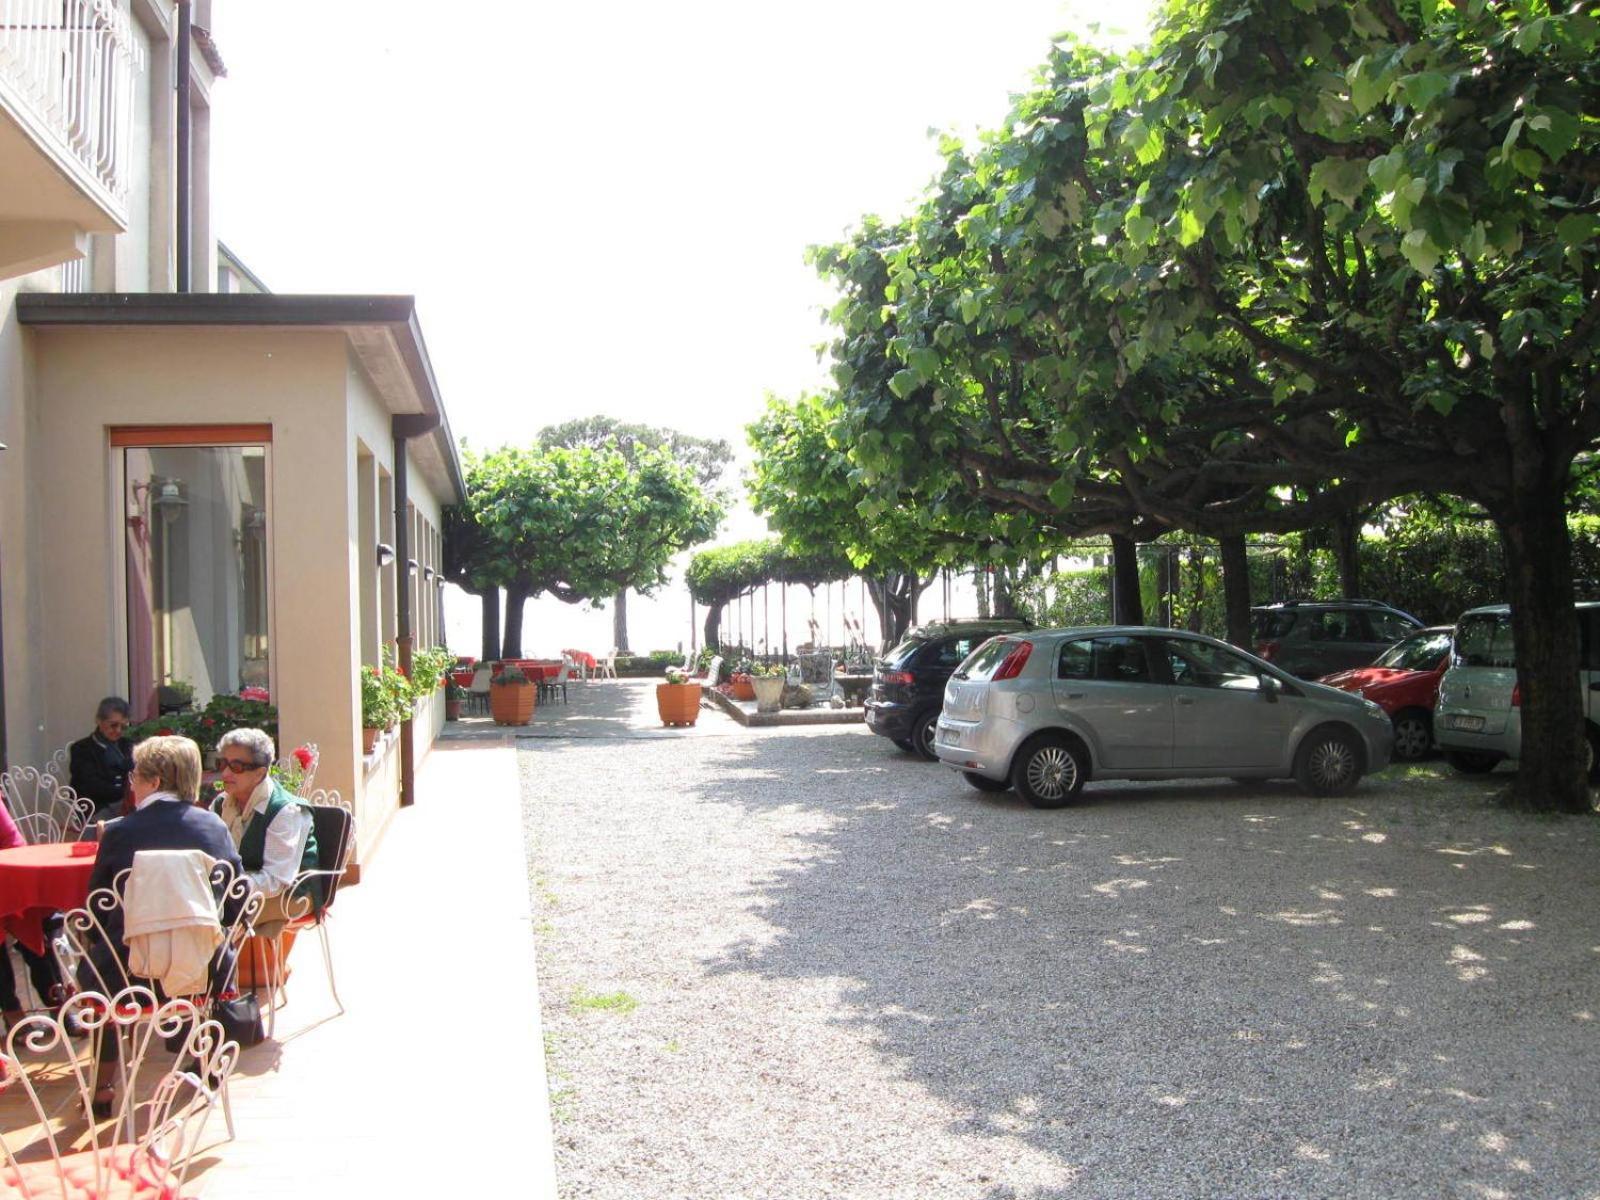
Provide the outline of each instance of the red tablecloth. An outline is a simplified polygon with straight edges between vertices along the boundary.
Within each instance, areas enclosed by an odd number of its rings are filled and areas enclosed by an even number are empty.
[[[0,919],[6,930],[35,953],[44,952],[43,920],[52,912],[81,906],[87,897],[90,877],[96,860],[95,855],[72,856],[72,842],[14,847],[0,851]]]
[[[591,671],[596,667],[596,657],[591,653],[573,649],[563,650],[563,654],[572,658],[577,665]]]
[[[475,669],[467,669],[451,671],[450,676],[451,680],[459,686],[465,688],[469,688],[473,680]]]

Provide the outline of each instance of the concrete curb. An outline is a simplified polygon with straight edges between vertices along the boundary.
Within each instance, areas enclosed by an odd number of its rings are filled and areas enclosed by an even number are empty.
[[[759,713],[754,710],[754,702],[738,702],[709,686],[703,690],[703,703],[709,702],[742,725],[750,727],[829,725],[861,723],[865,717],[861,708],[789,710],[782,710],[776,713]]]

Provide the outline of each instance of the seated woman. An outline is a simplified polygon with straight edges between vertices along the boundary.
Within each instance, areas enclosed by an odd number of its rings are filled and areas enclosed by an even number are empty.
[[[91,890],[112,887],[118,874],[132,867],[135,854],[147,850],[198,850],[242,873],[243,867],[227,828],[216,815],[196,805],[202,772],[199,747],[186,737],[155,736],[134,746],[130,782],[136,810],[104,827],[89,884]],[[123,914],[120,908],[100,915],[106,940],[97,940],[78,972],[79,984],[87,990],[103,991],[113,981],[126,979],[127,950],[123,937]],[[112,1099],[112,1073],[117,1057],[116,1037],[102,1038],[94,1099],[95,1113],[109,1115]],[[209,973],[214,987],[224,982],[233,974],[232,959],[225,946],[211,963]]]
[[[133,758],[133,743],[123,734],[130,722],[130,708],[127,700],[112,695],[101,700],[96,712],[96,729],[88,736],[70,745],[69,752],[69,784],[78,795],[90,798],[96,805],[95,820],[108,820],[122,815]]]
[[[257,934],[271,939],[289,920],[320,908],[323,893],[321,878],[306,881],[296,898],[287,889],[302,871],[317,869],[319,860],[311,813],[304,801],[286,790],[270,773],[277,754],[272,738],[260,729],[237,728],[224,735],[218,745],[223,792],[212,807],[227,827],[253,885],[267,898],[254,926]]]

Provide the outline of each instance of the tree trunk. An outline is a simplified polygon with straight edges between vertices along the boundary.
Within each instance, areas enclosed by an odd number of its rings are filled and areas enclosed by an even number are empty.
[[[1112,550],[1113,623],[1128,625],[1144,625],[1144,618],[1137,559],[1137,544],[1127,535],[1112,534],[1110,538]]]
[[[499,658],[500,636],[500,592],[497,586],[486,589],[480,596],[482,616],[482,627],[481,656],[484,661],[491,661]]]
[[[631,654],[628,643],[626,602],[627,588],[618,590],[614,597],[613,628],[613,639],[614,647],[620,654]]]
[[[1189,610],[1186,621],[1186,628],[1191,632],[1201,632],[1204,622],[1204,611],[1207,594],[1206,565],[1206,553],[1203,547],[1196,545],[1190,547],[1188,570],[1190,581]]]
[[[986,568],[980,565],[974,568],[974,579],[977,596],[978,616],[985,619],[992,617],[988,572]]]
[[[1173,595],[1172,580],[1172,549],[1164,545],[1153,547],[1155,551],[1153,580],[1154,584],[1154,617],[1162,626],[1172,627],[1172,613],[1171,608]]]
[[[1342,595],[1349,598],[1360,597],[1362,591],[1359,555],[1360,533],[1363,522],[1363,514],[1351,513],[1335,519],[1330,529],[1341,582]]]
[[[720,601],[713,601],[708,608],[703,628],[704,636],[704,646],[720,650],[720,628],[724,604]]]
[[[524,585],[517,585],[507,589],[503,639],[501,658],[523,658],[522,643],[522,633],[525,604],[529,595],[529,589]]]
[[[1251,596],[1248,559],[1244,534],[1226,535],[1218,540],[1220,544],[1226,621],[1226,636],[1228,641],[1242,648],[1252,649],[1251,626]]]
[[[1565,471],[1558,481],[1520,488],[1497,505],[1488,505],[1505,552],[1522,719],[1521,758],[1510,796],[1512,803],[1533,810],[1589,814],[1591,805],[1585,772],[1587,735],[1579,677],[1579,638],[1564,495]]]
[[[884,649],[892,647],[902,639],[912,620],[912,598],[918,582],[917,576],[891,572],[880,578],[867,578],[867,589],[877,611],[884,631]]]
[[[1015,581],[1012,575],[1012,568],[1002,564],[996,567],[993,577],[993,617],[1003,619],[1015,619],[1018,615],[1015,596]]]

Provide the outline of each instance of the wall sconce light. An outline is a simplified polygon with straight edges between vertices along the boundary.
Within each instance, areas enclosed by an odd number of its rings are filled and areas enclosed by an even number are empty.
[[[408,575],[415,575],[420,565],[416,559],[408,559],[407,564],[407,569]]]
[[[435,573],[433,568],[430,566],[423,566],[423,576],[425,581],[431,581],[434,577]]]
[[[393,547],[389,544],[380,542],[376,545],[377,563],[380,568],[387,567],[395,561],[396,553]]]
[[[182,492],[178,481],[174,479],[166,479],[161,482],[151,502],[167,522],[175,521],[189,502]]]
[[[446,578],[440,573],[435,576],[434,581],[437,587],[442,590],[446,583]]]

